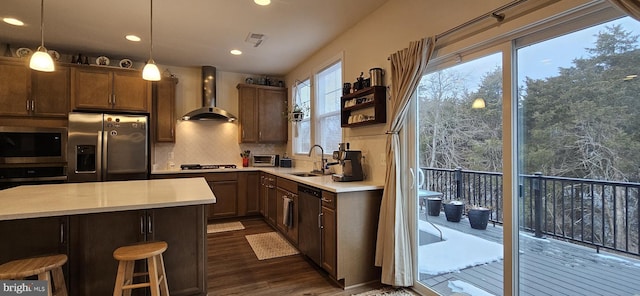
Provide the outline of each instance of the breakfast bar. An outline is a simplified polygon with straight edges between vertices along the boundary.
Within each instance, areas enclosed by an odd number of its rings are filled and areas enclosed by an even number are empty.
[[[70,259],[64,268],[70,295],[112,295],[118,262],[113,258],[113,251],[121,246],[148,241],[166,241],[168,246],[164,259],[171,294],[188,295],[206,295],[206,206],[216,202],[216,198],[204,178],[182,178],[176,179],[75,183],[20,186],[0,191],[0,263],[16,259],[56,253],[66,254]]]

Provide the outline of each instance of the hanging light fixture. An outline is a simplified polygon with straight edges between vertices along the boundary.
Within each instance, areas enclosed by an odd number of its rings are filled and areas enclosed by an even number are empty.
[[[142,75],[144,80],[153,81],[157,81],[161,80],[160,72],[152,57],[153,37],[153,0],[150,0],[150,40],[149,59],[143,69]]]
[[[485,108],[485,100],[482,98],[476,98],[472,104],[472,109],[480,109]]]
[[[47,51],[47,50],[44,46],[44,35],[43,31],[44,27],[44,19],[43,21],[44,13],[44,0],[41,0],[41,22],[40,26],[41,38],[41,44],[36,51],[32,56],[30,60],[30,68],[34,70],[46,72],[54,72],[55,68],[53,60],[51,56]]]

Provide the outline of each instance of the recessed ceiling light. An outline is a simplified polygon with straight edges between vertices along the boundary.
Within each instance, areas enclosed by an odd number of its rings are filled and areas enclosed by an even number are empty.
[[[269,0],[254,0],[255,3],[259,5],[265,6],[270,4],[272,2]]]
[[[6,17],[2,19],[4,22],[15,26],[24,26],[24,23],[21,21],[17,19],[13,18]]]
[[[130,41],[137,42],[141,41],[141,38],[135,35],[126,35],[125,38]]]
[[[242,53],[242,51],[235,49],[234,49],[229,52],[233,55],[241,55]]]

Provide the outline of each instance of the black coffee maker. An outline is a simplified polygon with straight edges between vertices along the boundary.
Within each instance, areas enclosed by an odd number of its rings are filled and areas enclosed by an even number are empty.
[[[349,143],[339,143],[339,150],[333,152],[333,159],[337,160],[339,165],[342,167],[342,174],[333,174],[332,177],[333,181],[341,182],[358,181],[362,181],[364,177],[363,172],[361,158],[362,160],[362,152],[354,150],[349,150]]]

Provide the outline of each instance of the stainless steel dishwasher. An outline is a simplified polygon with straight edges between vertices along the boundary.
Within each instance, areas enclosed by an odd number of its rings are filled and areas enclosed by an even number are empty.
[[[319,266],[322,266],[321,257],[321,250],[322,246],[321,235],[321,202],[322,194],[321,189],[300,185],[298,187],[298,205],[299,215],[298,213],[299,239],[298,246],[301,252],[309,258]]]

